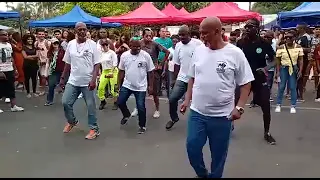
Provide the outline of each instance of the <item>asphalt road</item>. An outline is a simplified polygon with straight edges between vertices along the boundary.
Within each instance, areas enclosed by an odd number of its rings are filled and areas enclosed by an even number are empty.
[[[187,178],[196,176],[187,159],[185,146],[186,132],[186,116],[181,116],[181,121],[170,131],[165,131],[165,124],[169,120],[168,105],[165,101],[161,101],[161,116],[158,120],[152,118],[154,104],[151,100],[147,100],[147,115],[148,119],[147,132],[142,135],[137,134],[137,118],[133,118],[127,126],[120,128],[121,111],[111,111],[111,104],[108,109],[98,112],[98,118],[101,130],[100,137],[92,141],[83,139],[88,131],[85,105],[82,99],[77,100],[74,108],[76,116],[80,121],[80,126],[69,134],[63,134],[62,130],[65,123],[61,101],[61,95],[56,96],[56,104],[50,107],[44,107],[45,97],[27,99],[23,93],[17,93],[19,105],[25,107],[25,112],[14,113],[8,112],[9,108],[4,102],[0,102],[0,108],[6,111],[0,115],[0,177],[50,178],[95,177],[100,178],[109,177],[145,178],[149,177],[158,178]],[[320,177],[320,173],[318,165],[320,161],[320,136],[319,131],[320,121],[319,117],[320,105],[313,102],[314,96],[313,92],[308,92],[306,97],[307,102],[299,105],[300,109],[297,109],[297,114],[290,114],[288,108],[283,108],[282,113],[272,113],[272,119],[271,132],[277,141],[277,145],[271,146],[263,141],[263,131],[262,114],[259,108],[250,109],[246,108],[242,119],[236,122],[236,128],[233,134],[225,169],[224,177],[237,177],[241,178],[266,177],[291,177]],[[206,163],[209,168],[210,160],[209,148],[205,145],[204,154]],[[128,103],[131,111],[134,107],[134,100],[130,99]]]

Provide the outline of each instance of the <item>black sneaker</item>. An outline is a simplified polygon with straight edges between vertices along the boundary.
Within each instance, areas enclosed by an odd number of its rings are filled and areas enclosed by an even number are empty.
[[[103,101],[101,101],[99,108],[99,110],[103,110],[105,108],[106,102],[104,99]]]
[[[146,127],[140,127],[138,131],[138,134],[144,134],[146,130]]]
[[[168,122],[167,121],[166,128],[167,130],[171,129],[175,123],[179,121],[179,119],[176,121],[172,121],[172,120]]]
[[[270,133],[266,133],[264,136],[264,139],[271,145],[275,145],[276,143],[275,139],[272,137]]]
[[[129,117],[126,117],[122,118],[122,120],[120,122],[121,125],[125,125],[129,119]]]

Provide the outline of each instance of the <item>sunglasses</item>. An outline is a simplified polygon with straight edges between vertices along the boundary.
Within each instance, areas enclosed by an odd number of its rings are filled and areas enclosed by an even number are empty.
[[[290,40],[294,38],[293,36],[287,36],[283,37],[286,39],[290,39]]]
[[[257,28],[257,26],[250,24],[248,24],[243,27],[246,29]]]

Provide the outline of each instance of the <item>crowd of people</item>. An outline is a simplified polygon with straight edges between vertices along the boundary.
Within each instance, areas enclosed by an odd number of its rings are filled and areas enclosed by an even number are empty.
[[[319,70],[320,48],[320,26],[316,26],[313,31],[307,32],[308,28],[307,24],[298,24],[296,29],[283,31],[276,27],[268,31],[261,29],[258,19],[250,19],[245,25],[243,30],[238,29],[230,33],[229,37],[225,36],[220,20],[214,17],[209,17],[202,21],[198,32],[191,31],[189,27],[185,25],[180,27],[178,34],[171,35],[166,27],[161,27],[159,31],[155,32],[148,28],[144,29],[141,35],[137,34],[131,37],[125,34],[121,35],[117,38],[111,37],[106,29],[100,29],[97,35],[93,37],[88,30],[86,24],[81,22],[77,23],[73,31],[64,31],[57,29],[53,31],[53,37],[49,38],[48,33],[43,28],[38,28],[34,34],[27,32],[21,37],[18,32],[9,33],[0,29],[0,46],[2,58],[0,65],[0,97],[11,103],[11,111],[21,111],[25,109],[16,105],[15,89],[20,88],[25,89],[27,99],[47,94],[45,106],[50,106],[54,104],[55,91],[63,93],[62,102],[67,123],[62,132],[69,133],[79,122],[73,112],[73,106],[76,100],[83,97],[87,105],[89,132],[85,138],[94,139],[100,135],[96,114],[95,96],[98,96],[100,103],[98,110],[104,110],[109,96],[113,99],[113,110],[120,109],[123,116],[119,123],[124,126],[132,116],[138,116],[139,122],[138,134],[145,134],[147,122],[145,100],[147,94],[152,95],[155,104],[153,118],[160,118],[159,99],[164,88],[169,101],[169,112],[171,120],[166,123],[165,128],[169,131],[179,120],[179,112],[184,113],[190,105],[190,111],[188,123],[187,150],[190,162],[198,177],[221,177],[228,149],[230,134],[234,127],[233,121],[239,119],[244,112],[244,106],[251,91],[253,95],[252,106],[260,106],[263,112],[264,132],[264,138],[271,146],[277,142],[270,134],[272,90],[274,82],[278,82],[278,88],[275,112],[281,112],[281,106],[285,90],[287,88],[286,97],[291,100],[291,106],[290,113],[296,113],[296,102],[304,102],[305,87],[312,67],[317,94],[315,101],[320,102]],[[210,174],[205,167],[202,156],[202,149],[208,137],[213,161]],[[135,95],[136,107],[131,113],[126,104],[131,94]],[[184,101],[179,108],[177,102]]]

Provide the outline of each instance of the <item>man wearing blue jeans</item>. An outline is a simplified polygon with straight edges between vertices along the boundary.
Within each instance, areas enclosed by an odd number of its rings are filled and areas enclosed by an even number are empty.
[[[63,59],[65,63],[64,70],[61,77],[59,85],[63,88],[65,83],[64,79],[69,72],[70,74],[62,99],[62,103],[64,108],[65,116],[67,120],[67,123],[63,131],[64,133],[68,133],[80,122],[76,118],[73,111],[73,106],[79,95],[82,93],[88,110],[88,122],[90,130],[88,134],[85,138],[90,140],[95,138],[100,135],[99,128],[97,122],[96,112],[95,95],[94,91],[96,87],[97,76],[100,66],[100,55],[97,49],[96,43],[92,40],[86,38],[87,28],[85,23],[78,22],[75,27],[77,38],[69,42]]]
[[[181,106],[180,111],[184,114],[192,99],[188,121],[187,140],[186,147],[190,163],[199,178],[221,178],[222,176],[227,155],[231,131],[232,120],[238,120],[244,112],[243,108],[248,98],[251,86],[250,82],[254,80],[250,66],[243,52],[235,46],[229,43],[224,42],[221,35],[222,26],[218,17],[208,17],[201,22],[200,27],[200,32],[206,46],[200,46],[195,49],[188,74],[190,78],[185,100]],[[208,138],[212,160],[211,165],[211,172],[209,173],[204,164],[202,150]],[[236,106],[234,106],[234,94],[236,85],[240,86],[240,98]]]
[[[189,26],[183,25],[179,30],[178,34],[180,38],[180,42],[176,44],[173,56],[174,68],[174,76],[172,81],[174,85],[169,97],[169,111],[171,119],[166,125],[167,130],[171,129],[175,123],[179,121],[178,113],[177,112],[178,106],[178,102],[184,95],[187,90],[188,82],[189,79],[187,75],[191,61],[191,58],[195,48],[203,44],[200,40],[192,38],[190,33]]]
[[[129,119],[131,115],[126,103],[131,94],[134,94],[136,101],[136,106],[138,111],[139,123],[139,128],[138,133],[141,134],[145,133],[146,129],[146,114],[145,99],[147,88],[149,94],[152,94],[153,88],[153,71],[155,68],[151,56],[145,51],[141,49],[141,40],[131,39],[129,44],[131,50],[125,52],[121,55],[119,65],[118,67],[119,71],[118,80],[118,84],[121,86],[117,103],[120,110],[121,110],[123,117],[120,122],[121,125],[125,125]]]

